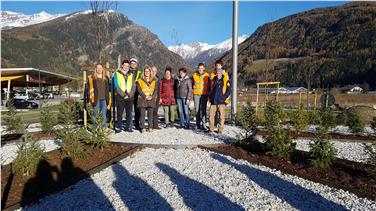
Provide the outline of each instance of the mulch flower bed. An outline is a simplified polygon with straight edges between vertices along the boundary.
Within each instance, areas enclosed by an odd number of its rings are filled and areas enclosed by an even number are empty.
[[[25,178],[20,175],[14,175],[11,171],[11,164],[2,166],[1,182],[2,198],[2,209],[7,208],[14,209],[20,206],[24,206],[31,203],[36,202],[43,197],[60,191],[69,186],[74,184],[80,180],[85,178],[122,159],[141,149],[140,147],[131,145],[127,146],[122,146],[112,145],[102,150],[100,149],[93,149],[89,146],[83,146],[89,150],[89,154],[83,159],[75,160],[68,158],[62,158],[60,149],[48,152],[48,159],[40,162],[36,174],[32,175],[28,178]]]
[[[38,132],[29,132],[28,135],[34,140],[40,140],[47,139],[56,138],[57,135],[56,132],[52,132],[48,133],[40,131],[36,131]],[[19,140],[24,134],[16,133],[12,134],[6,134],[1,136],[1,144],[4,144]]]
[[[244,159],[251,163],[263,165],[273,169],[277,169],[285,173],[298,176],[302,178],[306,179],[333,187],[349,191],[361,197],[365,197],[376,201],[376,172],[372,168],[372,166],[365,164],[341,159],[337,159],[331,167],[327,169],[323,169],[315,168],[309,165],[309,157],[307,152],[296,150],[289,161],[266,155],[261,143],[253,143],[246,146],[241,147],[233,145],[210,147],[201,147],[205,149],[230,156],[236,159]]]

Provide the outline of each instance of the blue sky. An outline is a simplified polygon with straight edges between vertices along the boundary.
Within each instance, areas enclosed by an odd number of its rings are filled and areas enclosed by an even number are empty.
[[[172,45],[177,41],[172,38],[173,34],[177,33],[178,42],[187,44],[195,41],[206,42],[210,44],[215,44],[231,37],[232,33],[232,1],[210,2],[203,2],[199,1],[191,2],[174,1],[160,2],[153,1],[147,2],[132,2],[118,1],[117,11],[122,13],[138,24],[146,27],[156,34],[166,46]],[[255,31],[258,27],[265,23],[293,14],[320,7],[339,6],[346,2],[325,2],[321,1],[315,2],[263,2],[239,1],[239,35],[245,34],[249,35]],[[30,2],[21,2],[1,1],[1,10],[10,11],[21,12],[25,14],[32,14],[44,11],[54,14],[59,13],[70,13],[78,11],[90,9],[90,3],[86,1],[62,2]]]

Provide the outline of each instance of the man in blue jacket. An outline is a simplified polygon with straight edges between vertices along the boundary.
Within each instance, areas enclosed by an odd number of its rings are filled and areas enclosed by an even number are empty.
[[[224,128],[225,116],[225,106],[229,103],[229,99],[231,91],[230,82],[229,77],[224,75],[225,71],[221,68],[216,70],[216,74],[212,80],[211,82],[210,89],[210,102],[211,104],[209,112],[210,114],[210,121],[209,132],[214,132],[215,122],[215,115],[217,111],[218,109],[220,114],[219,120],[219,124],[218,133],[222,133]]]

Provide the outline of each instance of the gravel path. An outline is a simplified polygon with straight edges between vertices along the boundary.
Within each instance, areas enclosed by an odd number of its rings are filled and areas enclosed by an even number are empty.
[[[279,171],[262,166],[251,164],[243,160],[235,160],[229,157],[199,149],[152,149],[148,148],[132,157],[125,158],[118,163],[107,168],[85,180],[79,182],[60,193],[48,196],[33,206],[25,208],[28,210],[161,210],[342,210],[346,209],[355,210],[376,210],[376,202],[357,197],[353,194],[294,176],[284,174]]]
[[[148,144],[178,145],[188,145],[211,144],[219,144],[237,142],[236,136],[240,131],[239,127],[230,126],[226,125],[223,134],[219,134],[215,133],[211,134],[193,129],[189,130],[172,128],[164,128],[160,130],[154,130],[151,132],[140,133],[139,131],[135,130],[131,133],[127,132],[123,132],[111,135],[111,141],[116,142]]]
[[[12,142],[14,143],[9,143],[1,146],[1,165],[5,165],[11,163],[16,158],[17,154],[16,155],[18,148],[16,144],[20,142]],[[41,144],[41,145],[45,147],[45,151],[47,152],[60,148],[60,142],[59,140],[51,139],[47,139],[45,140],[41,140],[37,142]]]

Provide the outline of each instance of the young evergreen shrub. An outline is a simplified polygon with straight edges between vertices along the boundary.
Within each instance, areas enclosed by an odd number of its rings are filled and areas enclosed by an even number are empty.
[[[19,133],[23,134],[27,132],[26,129],[28,128],[29,124],[23,121],[22,120],[21,116],[17,115],[17,111],[14,105],[13,100],[14,99],[10,99],[10,100],[8,103],[8,110],[4,116],[2,118],[4,121],[6,125],[6,131],[12,133]]]
[[[374,143],[372,144],[363,144],[363,148],[367,158],[365,160],[368,164],[372,165],[375,170],[376,168],[376,144]]]
[[[297,131],[301,131],[307,128],[308,124],[308,115],[307,111],[304,108],[303,104],[300,104],[298,108],[295,112],[292,113],[291,117],[291,123],[295,130]]]
[[[347,123],[348,121],[348,115],[346,110],[344,111],[342,111],[337,115],[336,120],[336,124],[339,125],[343,125]]]
[[[57,132],[58,136],[62,141],[62,146],[61,148],[63,157],[69,157],[73,159],[79,159],[84,157],[87,153],[83,147],[82,147],[81,143],[87,139],[87,132],[85,129],[81,128],[76,124],[78,117],[77,108],[74,103],[66,102],[60,105],[59,113],[58,118],[61,124],[61,128]]]
[[[363,122],[362,122],[358,113],[354,110],[351,110],[347,112],[347,120],[346,125],[351,129],[353,133],[359,133],[363,132],[365,126]]]
[[[265,111],[264,111],[267,129],[270,135],[266,138],[265,147],[267,154],[278,157],[279,158],[283,158],[288,159],[295,148],[296,144],[292,142],[292,139],[290,135],[288,130],[282,129],[281,123],[283,119],[286,115],[281,106],[278,102],[274,101],[269,101],[266,105]]]
[[[257,113],[256,116],[256,121],[258,125],[261,125],[266,126],[266,121],[264,111],[260,109]]]
[[[281,126],[280,125],[280,124],[285,117],[286,115],[282,108],[282,107],[277,101],[273,100],[266,102],[266,106],[264,111],[265,121],[266,127],[269,129],[277,127]]]
[[[27,134],[22,137],[22,141],[17,145],[18,148],[16,157],[12,164],[12,172],[15,174],[20,174],[27,177],[36,172],[37,167],[40,161],[46,159],[47,159],[47,154],[44,150],[44,146],[43,148],[38,142],[34,140],[30,140],[30,138]]]
[[[322,127],[321,126],[316,134],[315,139],[309,144],[310,148],[309,155],[310,157],[309,161],[312,166],[320,168],[328,168],[334,162],[337,151],[329,139],[330,139],[326,128]]]
[[[309,124],[315,125],[319,125],[321,121],[320,118],[320,116],[319,111],[315,110],[314,111],[310,111],[308,114],[308,120]]]
[[[327,108],[322,108],[319,113],[320,119],[320,126],[327,130],[336,126],[336,118],[335,113],[331,110],[333,109]]]
[[[255,110],[255,107],[250,104],[252,103],[246,103],[248,104],[242,106],[240,110],[237,114],[237,119],[236,117],[237,125],[239,125],[240,126],[243,132],[241,137],[242,139],[246,139],[254,135],[255,135],[256,131],[257,121]]]
[[[372,139],[376,140],[376,116],[374,117],[373,118],[373,119],[370,124],[370,126],[373,131],[374,132],[370,134],[371,139]]]
[[[93,124],[88,124],[88,128],[91,134],[90,135],[85,141],[87,143],[91,145],[95,148],[99,148],[102,149],[110,145],[110,139],[109,137],[112,131],[105,127],[101,127],[102,123],[102,118],[99,111],[98,110],[98,114],[97,118],[91,115],[90,116],[92,120]],[[97,125],[96,127],[94,124],[95,122]]]
[[[371,143],[373,144],[363,144],[363,148],[365,153],[367,157],[365,160],[368,164],[372,165],[374,170],[376,170],[376,143]],[[373,133],[370,134],[371,139],[376,140],[376,117],[373,117],[373,120],[372,120],[370,125],[372,130],[373,130]]]
[[[289,159],[291,155],[295,149],[296,145],[292,140],[291,136],[289,135],[288,130],[284,130],[279,128],[271,131],[270,130],[270,135],[266,138],[265,147],[267,154],[278,157],[279,158],[285,159]]]
[[[41,128],[43,132],[45,132],[50,133],[54,131],[54,127],[57,123],[57,117],[52,111],[51,107],[45,106],[46,107],[42,107],[40,114],[40,118]],[[45,101],[44,103],[46,103]]]

